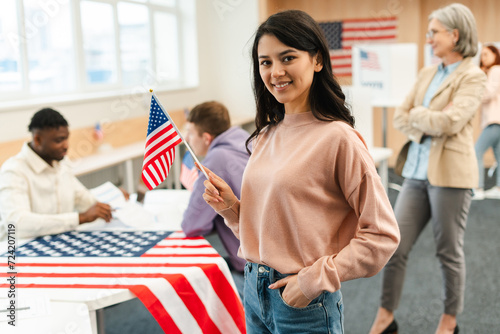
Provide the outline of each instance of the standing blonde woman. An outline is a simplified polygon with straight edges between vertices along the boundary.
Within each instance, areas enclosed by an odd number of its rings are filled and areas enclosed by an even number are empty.
[[[427,42],[442,62],[438,65],[422,69],[414,86],[401,106],[395,110],[394,126],[408,136],[409,142],[404,147],[398,159],[405,180],[395,206],[395,213],[401,232],[401,242],[396,252],[386,266],[384,272],[381,305],[371,329],[370,334],[397,333],[397,324],[393,316],[401,296],[409,252],[427,223],[431,222],[436,246],[436,255],[440,263],[443,280],[443,310],[435,334],[458,333],[456,317],[463,309],[465,284],[465,261],[463,248],[466,223],[472,196],[472,189],[478,186],[477,162],[475,158],[472,119],[480,106],[486,80],[485,74],[470,59],[477,53],[477,36],[475,20],[470,10],[462,4],[452,4],[430,13],[427,34]]]

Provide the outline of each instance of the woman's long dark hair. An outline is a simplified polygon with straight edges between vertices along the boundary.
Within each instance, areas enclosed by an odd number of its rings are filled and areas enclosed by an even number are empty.
[[[313,57],[317,57],[322,63],[323,67],[320,72],[315,72],[309,94],[309,98],[312,113],[317,119],[325,121],[343,121],[354,127],[354,118],[351,112],[347,107],[345,101],[345,96],[332,72],[329,50],[323,32],[317,23],[307,13],[297,10],[288,10],[273,15],[260,25],[255,35],[252,51],[253,67],[253,86],[257,109],[255,121],[256,129],[246,141],[247,150],[251,141],[258,136],[261,130],[268,125],[275,125],[284,119],[285,112],[284,105],[276,100],[274,96],[269,92],[261,78],[259,70],[258,44],[262,36],[267,34],[275,36],[280,42],[290,47],[307,52]]]

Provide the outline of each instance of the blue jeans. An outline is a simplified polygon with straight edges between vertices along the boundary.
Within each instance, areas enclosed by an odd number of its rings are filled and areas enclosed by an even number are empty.
[[[341,291],[330,293],[325,291],[307,306],[303,308],[292,307],[285,303],[281,296],[281,289],[269,289],[268,286],[278,280],[289,275],[283,274],[267,266],[248,262],[245,267],[244,304],[247,332],[249,334],[258,334],[269,333],[278,334],[301,333],[326,333],[331,334],[344,333],[343,327],[343,304]]]
[[[477,157],[479,172],[479,188],[484,188],[485,183],[484,178],[484,168],[483,157],[488,148],[491,146],[497,163],[497,176],[496,185],[500,187],[500,124],[490,124],[483,130],[478,139],[475,145],[476,157]]]

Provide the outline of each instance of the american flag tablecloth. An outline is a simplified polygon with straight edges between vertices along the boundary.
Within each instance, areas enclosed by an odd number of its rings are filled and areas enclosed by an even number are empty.
[[[173,333],[245,333],[244,312],[229,270],[223,259],[204,238],[186,238],[182,232],[148,231],[104,231],[78,232],[74,231],[61,234],[37,238],[19,247],[16,253],[17,288],[29,288],[128,289],[138,297],[154,317],[165,332]],[[9,288],[3,279],[0,288]],[[8,270],[2,270],[1,275],[5,277]],[[0,264],[6,268],[7,259]]]

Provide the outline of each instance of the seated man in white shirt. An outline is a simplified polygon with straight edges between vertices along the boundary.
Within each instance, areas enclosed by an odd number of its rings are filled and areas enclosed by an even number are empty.
[[[50,108],[46,108],[35,113],[28,127],[32,135],[32,140],[24,144],[20,152],[15,156],[8,159],[2,166],[0,170],[0,240],[5,236],[7,224],[15,224],[15,232],[19,238],[26,238],[59,233],[73,230],[80,224],[91,222],[100,217],[108,222],[112,219],[111,208],[108,204],[97,202],[88,189],[83,186],[71,172],[64,158],[68,149],[68,140],[69,134],[68,123],[60,113]]]

